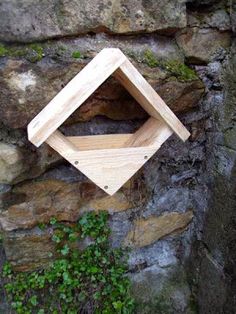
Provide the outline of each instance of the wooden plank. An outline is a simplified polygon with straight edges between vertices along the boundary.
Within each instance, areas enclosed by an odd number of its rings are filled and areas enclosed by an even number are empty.
[[[73,165],[104,191],[110,195],[112,195],[142,167],[158,149],[151,147],[133,147],[131,148],[107,149],[71,152],[63,155]]]
[[[144,125],[140,128],[124,143],[124,147],[136,147],[151,146],[159,148],[173,133],[172,129],[164,122],[151,117],[146,121]]]
[[[171,129],[184,141],[190,136],[189,132],[175,115],[151,86],[131,63],[127,58],[126,61],[115,71],[114,76],[130,93],[149,114],[153,117],[160,120],[161,119],[168,124]]]
[[[132,134],[108,134],[104,135],[83,136],[77,136],[65,137],[79,150],[90,150],[97,149],[116,148],[120,148],[124,146],[125,142],[126,142],[134,135]]]
[[[104,49],[62,89],[40,113],[32,120],[28,126],[28,138],[34,145],[39,146],[75,111],[111,74],[125,61],[126,57],[119,49],[112,48],[108,49]]]
[[[63,135],[60,131],[56,130],[53,134],[50,135],[46,141],[48,145],[49,145],[60,154],[63,156],[64,153],[74,152],[78,150],[77,149],[76,146]]]
[[[108,194],[112,195],[128,180],[141,168],[146,161],[150,159],[153,154],[157,151],[157,147],[143,147],[121,148],[103,149],[84,151],[80,151],[63,135],[59,131],[55,131],[47,140],[48,144],[57,151],[68,161]]]

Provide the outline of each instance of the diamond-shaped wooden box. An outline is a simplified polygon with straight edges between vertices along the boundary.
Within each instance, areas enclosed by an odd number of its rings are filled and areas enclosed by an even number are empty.
[[[55,150],[102,189],[110,195],[114,194],[125,182],[137,172],[143,165],[160,147],[165,140],[174,132],[184,141],[191,135],[174,114],[144,78],[137,70],[120,50],[115,48],[105,48],[56,95],[51,101],[28,125],[28,137],[31,142],[38,147],[45,141]],[[144,125],[133,134],[116,134],[66,137],[57,129],[110,75],[114,76],[130,93],[145,110],[151,116]]]

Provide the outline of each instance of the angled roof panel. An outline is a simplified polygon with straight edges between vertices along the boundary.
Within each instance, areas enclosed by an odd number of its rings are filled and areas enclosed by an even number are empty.
[[[39,146],[75,111],[121,64],[126,60],[125,56],[119,49],[113,48],[105,48],[70,81],[51,101],[28,125],[28,138],[34,145]]]

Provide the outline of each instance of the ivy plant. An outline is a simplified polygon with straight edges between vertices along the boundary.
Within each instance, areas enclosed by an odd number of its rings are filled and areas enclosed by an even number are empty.
[[[55,314],[64,313],[68,314],[85,313],[106,314],[119,313],[123,314],[133,313],[134,309],[134,303],[129,293],[130,281],[126,275],[127,269],[126,254],[123,249],[114,249],[109,246],[109,238],[110,230],[108,226],[108,214],[104,212],[97,213],[91,212],[83,215],[76,224],[60,223],[54,218],[49,221],[52,229],[52,239],[55,243],[58,256],[47,268],[38,270],[31,272],[14,272],[8,262],[4,265],[2,273],[4,285],[9,302],[16,313],[23,314],[29,314],[33,313],[42,314],[50,313]],[[86,248],[81,251],[78,247],[78,242],[85,238],[89,240]]]

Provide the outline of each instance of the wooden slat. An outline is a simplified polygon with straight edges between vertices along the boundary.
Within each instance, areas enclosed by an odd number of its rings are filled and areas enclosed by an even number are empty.
[[[171,129],[184,141],[190,136],[190,134],[180,121],[170,109],[156,92],[138,71],[131,63],[127,58],[126,61],[120,65],[119,69],[117,69],[113,76],[121,82],[121,83],[140,104],[151,116],[157,119],[161,119],[168,124]]]
[[[63,135],[60,131],[56,130],[53,134],[50,135],[46,141],[47,144],[49,145],[60,154],[63,156],[64,153],[74,152],[77,151],[77,147]]]
[[[173,133],[172,129],[164,122],[151,117],[147,120],[145,124],[140,128],[125,142],[123,147],[136,147],[151,146],[159,148]]]
[[[75,111],[111,74],[124,62],[126,58],[122,52],[119,49],[111,48],[109,49],[104,49],[62,89],[40,113],[32,120],[28,126],[28,138],[34,145],[39,146]]]
[[[108,148],[120,148],[124,147],[125,142],[126,142],[134,135],[132,134],[107,134],[105,135],[81,136],[76,136],[66,137],[77,149],[82,150],[105,149]]]

